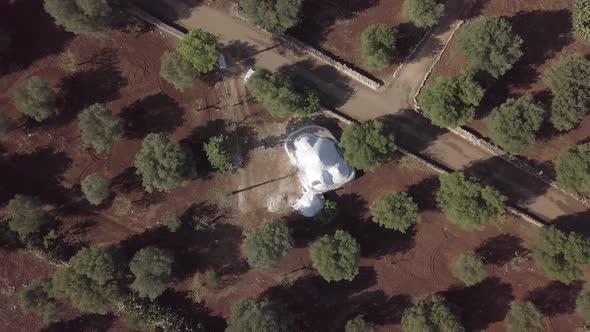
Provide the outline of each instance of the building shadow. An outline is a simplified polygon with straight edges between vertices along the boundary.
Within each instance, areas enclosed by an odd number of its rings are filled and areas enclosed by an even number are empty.
[[[551,281],[550,283],[543,287],[538,288],[530,292],[527,296],[526,300],[535,304],[535,305],[543,315],[551,317],[560,314],[574,313],[576,306],[576,300],[583,288],[583,281],[578,281],[568,285],[567,285],[557,281]]]
[[[160,92],[160,93],[142,98],[122,110],[119,115],[125,121],[124,132],[124,136],[133,139],[141,139],[150,133],[161,133],[172,134],[174,130],[182,125],[184,118],[184,111],[179,105],[176,100],[165,94]]]
[[[510,234],[502,234],[497,236],[486,239],[475,251],[483,260],[487,264],[491,264],[501,266],[510,262],[514,257],[523,256],[529,253],[531,251],[523,246],[523,240]]]

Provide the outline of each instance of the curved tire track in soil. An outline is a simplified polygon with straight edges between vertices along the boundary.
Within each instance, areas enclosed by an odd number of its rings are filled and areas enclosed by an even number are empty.
[[[440,277],[436,269],[436,265],[438,257],[440,254],[441,249],[443,248],[444,244],[440,244],[432,253],[429,260],[429,269],[431,276],[432,276],[435,283],[438,284],[440,283]]]

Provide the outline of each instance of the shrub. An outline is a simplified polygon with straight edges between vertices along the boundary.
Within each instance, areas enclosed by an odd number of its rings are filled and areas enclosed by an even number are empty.
[[[4,140],[8,135],[10,131],[12,128],[12,126],[9,120],[4,113],[0,113],[0,140]]]
[[[374,70],[382,69],[391,64],[393,54],[395,50],[396,36],[396,32],[393,28],[380,24],[370,26],[361,34],[361,53],[366,64],[369,69]]]
[[[35,121],[40,122],[57,113],[56,102],[57,98],[54,91],[47,81],[44,80],[37,76],[32,76],[19,85],[13,97],[13,101],[18,111],[34,119]]]
[[[336,218],[338,214],[338,206],[335,200],[326,199],[324,203],[324,207],[320,213],[314,217],[315,220],[322,224],[328,224],[334,221]]]
[[[242,299],[231,307],[231,315],[227,322],[226,332],[238,332],[253,331],[268,332],[277,331],[286,332],[294,330],[294,319],[291,314],[282,310],[270,302],[266,301],[256,301],[252,299]]]
[[[363,317],[359,315],[359,316],[355,317],[355,318],[348,321],[345,326],[345,332],[374,332],[374,325],[370,322],[367,321],[363,319]]]
[[[107,0],[45,0],[44,5],[45,11],[54,18],[57,25],[61,26],[67,31],[77,34],[100,34],[108,31],[115,21],[116,13]]]
[[[531,302],[521,302],[513,301],[511,304],[510,309],[506,316],[505,321],[508,332],[541,332],[545,331],[545,327],[542,315]]]
[[[350,125],[343,130],[340,143],[342,145],[344,157],[352,167],[366,171],[372,171],[383,162],[393,158],[393,154],[397,149],[394,136],[393,134],[386,134],[383,129],[383,123],[379,121],[372,121],[359,124],[354,124]]]
[[[573,14],[573,25],[575,34],[581,38],[585,39],[590,41],[590,0],[576,0],[574,7]]]
[[[111,189],[110,191],[111,182],[107,179],[100,175],[95,174],[85,177],[81,183],[81,189],[84,194],[86,198],[91,204],[95,205],[99,205],[111,195]]]
[[[523,41],[521,37],[513,33],[510,23],[505,18],[482,17],[471,21],[464,25],[459,34],[458,43],[459,47],[464,53],[466,57],[476,69],[481,69],[486,71],[493,77],[498,78],[512,68],[512,67],[520,58],[523,54],[521,47]]]
[[[232,167],[232,161],[231,150],[227,136],[223,135],[218,135],[210,138],[208,142],[204,144],[204,150],[206,154],[208,160],[212,167],[217,170],[222,172],[230,170]]]
[[[548,277],[566,284],[570,284],[583,276],[580,268],[590,265],[590,240],[583,236],[574,232],[567,233],[552,226],[542,228],[539,233],[536,247],[534,252],[537,263],[542,266]]]
[[[467,177],[461,172],[454,173],[440,176],[440,188],[436,195],[436,200],[439,207],[443,210],[450,221],[457,224],[466,230],[481,229],[492,219],[504,212],[504,205],[507,198],[490,186],[482,186],[474,179]]]
[[[282,32],[294,26],[298,23],[302,5],[302,0],[274,0],[270,1],[264,0],[240,0],[240,5],[246,18],[252,23],[261,27],[271,32]]]
[[[249,265],[259,270],[270,270],[275,268],[282,258],[288,254],[293,245],[293,241],[289,233],[288,227],[284,224],[278,221],[270,221],[253,230],[245,232],[244,249]]]
[[[418,212],[418,206],[408,194],[404,192],[392,193],[381,196],[374,200],[370,207],[374,222],[388,229],[393,229],[405,233],[408,229],[419,221]]]
[[[178,230],[181,226],[182,225],[182,221],[175,213],[171,211],[168,211],[163,214],[162,219],[162,224],[166,227],[167,227],[170,232],[174,232]]]
[[[172,279],[172,266],[174,261],[174,257],[172,252],[154,247],[147,247],[137,252],[131,261],[129,267],[131,271],[134,275],[135,279],[131,286],[134,289],[143,297],[148,297],[153,300],[163,293]]]
[[[467,124],[473,120],[476,108],[479,104],[484,94],[484,90],[476,80],[472,72],[467,72],[451,78],[445,77],[439,78],[425,88],[421,95],[419,104],[433,124],[440,127],[444,127],[453,128],[462,126]]]
[[[576,310],[579,315],[587,322],[585,323],[590,323],[590,290],[586,289],[580,293],[576,300]]]
[[[135,166],[137,169],[137,174],[141,176],[144,188],[149,192],[153,192],[154,190],[167,192],[179,186],[186,180],[192,176],[194,172],[194,163],[192,159],[192,153],[187,149],[177,144],[172,143],[167,135],[162,133],[151,133],[145,137],[141,151],[135,156]]]
[[[358,273],[358,265],[360,257],[360,247],[357,241],[348,233],[341,230],[337,230],[334,235],[326,235],[313,242],[309,247],[311,259],[313,263],[313,267],[317,270],[324,279],[328,281],[353,280]]]
[[[42,209],[41,203],[36,199],[28,196],[17,194],[8,203],[6,209],[7,213],[10,218],[9,222],[9,226],[11,230],[18,233],[23,239],[33,233],[37,232],[41,227],[49,221],[45,213]]]
[[[58,300],[51,295],[52,291],[52,284],[50,278],[36,278],[26,287],[21,290],[18,295],[19,297],[20,304],[24,312],[28,314],[30,313],[41,317],[45,323],[53,321],[57,319],[63,311],[63,306]]]
[[[211,288],[212,289],[217,289],[222,287],[222,285],[223,279],[221,275],[214,271],[209,271],[207,274],[207,287]]]
[[[452,271],[454,276],[459,279],[468,286],[472,286],[479,283],[486,277],[487,273],[484,264],[482,260],[478,255],[471,251],[461,255],[456,261],[453,267]]]
[[[175,86],[178,90],[183,90],[194,85],[198,79],[199,73],[193,66],[191,62],[188,61],[177,52],[167,52],[162,55],[161,59],[160,76]]]
[[[418,27],[425,28],[431,27],[437,24],[444,11],[444,5],[439,3],[435,0],[404,0],[402,10],[403,15],[411,21]]]
[[[590,60],[587,60],[580,56],[568,56],[563,58],[555,65],[546,71],[543,75],[543,80],[550,89],[552,93],[553,97],[551,105],[551,116],[550,120],[555,128],[561,131],[569,130],[573,128],[579,123],[590,107],[590,80],[586,79],[590,76]]]
[[[214,35],[200,29],[191,30],[181,39],[178,50],[181,56],[187,61],[191,63],[193,67],[198,73],[205,74],[213,70],[219,58],[219,55],[216,49],[217,43],[217,39]]]
[[[123,131],[123,124],[121,120],[117,115],[113,115],[111,111],[102,104],[94,104],[84,109],[79,115],[78,114],[82,145],[86,147],[93,147],[97,152],[101,153],[110,151],[115,142],[121,138]]]
[[[509,99],[497,109],[493,111],[487,122],[491,132],[491,136],[495,143],[508,152],[514,154],[518,154],[525,148],[534,143],[537,131],[539,130],[544,119],[544,111],[543,107],[534,101],[532,95],[526,95],[517,99]]]
[[[555,166],[557,174],[557,181],[568,190],[577,193],[590,191],[590,143],[585,143],[569,148],[563,150],[560,155]]]
[[[442,296],[433,296],[417,303],[404,311],[401,322],[404,332],[411,332],[436,331],[455,332],[462,332],[464,329],[457,318],[448,306]]]

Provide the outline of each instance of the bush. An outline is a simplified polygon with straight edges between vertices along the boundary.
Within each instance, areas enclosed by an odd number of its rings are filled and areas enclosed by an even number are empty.
[[[49,222],[49,220],[43,210],[40,202],[36,199],[28,196],[17,194],[8,203],[6,210],[9,217],[9,226],[11,230],[18,233],[23,239],[33,233],[37,232],[41,227],[43,225]]]
[[[585,323],[590,323],[590,290],[586,289],[580,293],[576,300],[576,310],[579,315],[587,322]]]
[[[245,254],[248,260],[249,265],[258,270],[271,270],[275,268],[283,257],[288,254],[293,245],[293,240],[289,234],[289,230],[286,225],[278,221],[270,221],[253,230],[245,232],[244,249]]]
[[[542,106],[534,101],[532,95],[526,95],[517,99],[509,99],[497,109],[493,111],[487,122],[494,142],[508,152],[514,154],[519,154],[522,150],[535,142],[536,134],[540,128],[544,118],[544,110]]]
[[[537,263],[542,266],[548,277],[566,284],[570,284],[583,277],[581,268],[590,264],[590,240],[582,235],[572,232],[567,233],[552,226],[540,230],[536,247],[534,252]]]
[[[513,33],[511,25],[506,19],[502,18],[482,17],[471,21],[464,25],[459,34],[458,45],[474,68],[487,71],[493,77],[498,78],[512,68],[513,65],[520,59],[523,54],[521,48],[523,41],[521,37]]]
[[[326,199],[324,203],[324,207],[320,213],[313,218],[318,222],[322,224],[328,224],[334,221],[336,218],[338,214],[338,206],[335,200]]]
[[[560,155],[555,165],[557,176],[557,181],[568,190],[576,193],[585,192],[590,192],[590,143],[585,143],[569,148],[563,150]]]
[[[471,251],[461,255],[456,261],[453,267],[452,271],[454,276],[459,279],[468,286],[472,286],[477,284],[485,278],[487,274],[484,264],[481,258],[473,252]]]
[[[294,26],[298,23],[302,5],[302,0],[274,0],[270,1],[264,0],[243,0],[239,2],[245,16],[250,22],[263,28],[271,32],[282,32]]]
[[[505,321],[508,332],[541,332],[545,331],[545,327],[542,314],[537,310],[533,303],[529,302],[521,302],[513,301],[511,304],[510,309],[506,316]]]
[[[88,201],[93,205],[99,205],[111,195],[111,182],[104,177],[100,175],[95,174],[85,177],[81,183],[81,189],[85,196]]]
[[[575,34],[579,37],[590,41],[590,0],[576,0],[574,7],[573,14],[573,25]]]
[[[0,113],[0,140],[4,140],[8,135],[10,131],[12,128],[12,126],[9,120],[4,113]]]
[[[44,5],[45,11],[55,19],[55,24],[61,26],[67,31],[77,34],[101,34],[108,31],[115,21],[116,13],[107,0],[45,0]]]
[[[454,128],[462,126],[467,124],[473,120],[476,108],[479,104],[484,94],[484,90],[475,79],[473,73],[467,72],[451,78],[445,77],[439,78],[425,88],[420,97],[420,107],[425,111],[425,115],[429,118],[434,125],[441,127]]]
[[[213,70],[219,59],[219,55],[216,49],[217,43],[217,39],[214,35],[199,29],[191,30],[181,40],[178,49],[178,51],[185,60],[191,63],[193,67],[198,73],[205,74]]]
[[[193,67],[192,63],[188,61],[177,52],[166,52],[162,55],[161,59],[160,76],[175,86],[177,89],[182,90],[193,86],[197,81],[200,73]]]
[[[504,212],[504,205],[507,199],[492,187],[480,185],[475,179],[467,177],[461,172],[454,173],[440,176],[440,188],[436,196],[436,200],[439,207],[443,210],[450,221],[457,224],[467,230],[481,229],[492,219],[497,217]]]
[[[359,124],[354,124],[350,125],[343,130],[340,143],[342,145],[344,157],[352,167],[366,171],[372,171],[383,162],[393,158],[393,154],[397,149],[394,136],[393,134],[385,134],[383,128],[383,123],[379,121],[372,121]]]
[[[277,331],[286,332],[294,330],[294,319],[291,314],[282,310],[275,305],[267,301],[256,301],[252,299],[242,299],[231,307],[231,315],[227,322],[226,332],[244,332],[249,331],[272,332]]]
[[[206,154],[208,160],[212,167],[217,170],[222,172],[230,170],[232,167],[232,159],[231,150],[228,139],[225,135],[218,135],[210,138],[208,142],[204,144],[204,150]]]
[[[28,314],[30,313],[42,317],[43,321],[46,323],[56,320],[63,311],[63,306],[58,300],[51,295],[52,291],[52,284],[50,278],[36,278],[26,287],[21,290],[18,295],[19,297],[20,304],[24,312]]]
[[[170,232],[176,232],[182,225],[182,221],[175,213],[171,211],[168,211],[163,214],[161,223],[166,227],[167,227]]]
[[[341,230],[337,230],[334,235],[326,235],[313,242],[309,247],[311,259],[313,263],[313,267],[317,270],[324,279],[328,281],[336,281],[345,280],[352,281],[358,273],[358,265],[360,257],[360,247],[357,241],[348,233]]]
[[[134,289],[143,297],[149,297],[152,301],[164,292],[172,280],[172,266],[174,261],[174,257],[172,252],[154,247],[147,247],[137,252],[131,261],[129,267],[131,271],[134,275],[135,279],[131,286]]]
[[[57,99],[56,94],[48,82],[37,76],[32,76],[19,85],[13,96],[13,101],[18,111],[34,119],[35,121],[40,122],[57,113],[56,103]]]
[[[396,33],[395,29],[386,26],[382,24],[370,25],[361,35],[361,53],[365,63],[370,70],[379,70],[384,68],[391,64],[393,55],[395,50],[396,38]]]
[[[135,166],[137,169],[137,174],[141,176],[144,188],[149,192],[153,192],[154,190],[168,192],[180,185],[194,174],[194,164],[191,151],[177,144],[172,143],[167,135],[162,133],[151,133],[146,136],[143,142],[142,150],[135,156]]]
[[[580,56],[568,56],[563,58],[555,65],[546,71],[543,75],[543,80],[550,89],[553,96],[551,107],[551,116],[550,120],[555,128],[561,131],[569,130],[575,127],[579,123],[590,107],[590,80],[586,79],[590,76],[590,60],[587,60]]]
[[[402,10],[403,15],[411,21],[418,27],[423,28],[427,28],[435,26],[438,22],[444,11],[444,5],[439,3],[435,0],[404,0]]]
[[[345,328],[345,332],[374,332],[374,325],[370,322],[367,321],[363,319],[363,317],[359,315],[353,319],[349,320],[346,324]]]
[[[446,303],[443,297],[439,296],[433,296],[420,302],[405,310],[403,314],[401,323],[404,331],[409,332],[437,331],[452,332],[463,332],[464,330],[456,316],[453,313]]]
[[[404,233],[412,226],[418,223],[419,219],[418,214],[418,206],[408,194],[404,192],[392,193],[381,196],[374,200],[370,207],[374,222],[388,229],[393,229]]]
[[[97,152],[102,153],[110,151],[115,142],[121,138],[123,131],[123,124],[121,120],[117,115],[113,115],[111,111],[102,104],[93,104],[82,111],[78,116],[82,143],[84,147],[93,147]]]

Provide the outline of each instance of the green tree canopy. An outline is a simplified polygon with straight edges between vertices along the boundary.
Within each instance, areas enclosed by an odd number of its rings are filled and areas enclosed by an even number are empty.
[[[396,36],[396,30],[383,24],[376,24],[368,27],[361,35],[361,53],[365,63],[370,70],[379,70],[384,68],[391,64],[394,52],[395,52]]]
[[[438,22],[444,11],[444,5],[434,0],[404,0],[402,10],[403,15],[411,21],[418,27],[423,28],[427,28],[435,26]]]
[[[295,322],[292,314],[282,310],[272,303],[267,301],[257,301],[253,299],[242,299],[231,307],[231,315],[227,322],[226,332],[285,332],[294,331]]]
[[[45,11],[55,19],[55,24],[61,26],[67,31],[77,34],[101,34],[107,32],[115,22],[116,13],[108,0],[45,0],[44,5]]]
[[[498,108],[493,111],[487,122],[494,142],[508,152],[514,154],[519,154],[522,150],[535,142],[536,134],[540,128],[544,119],[544,109],[540,104],[536,103],[531,95],[526,95],[517,99],[509,99]]]
[[[352,167],[366,171],[372,171],[383,162],[393,158],[393,154],[397,149],[394,136],[393,134],[387,134],[384,132],[383,123],[379,121],[371,121],[358,124],[353,124],[346,127],[343,131],[340,142],[342,146],[344,157]]]
[[[17,232],[22,238],[26,238],[29,235],[38,231],[42,225],[46,224],[49,220],[42,208],[40,201],[34,198],[28,196],[17,194],[14,198],[9,201],[6,210],[9,217],[9,227],[12,231]]]
[[[324,207],[320,213],[314,217],[315,220],[322,224],[328,224],[334,221],[338,215],[338,205],[336,201],[331,199],[327,199],[324,203]]]
[[[418,214],[418,206],[413,200],[411,196],[404,192],[397,193],[392,193],[381,196],[374,200],[370,207],[374,222],[388,229],[394,229],[403,233],[404,233],[412,226],[418,223],[419,219]]]
[[[199,29],[193,29],[181,39],[178,49],[178,51],[183,58],[192,64],[193,67],[198,73],[205,74],[213,70],[219,58],[219,55],[216,49],[217,45],[217,38],[212,34]]]
[[[358,265],[360,257],[360,246],[356,240],[348,233],[341,230],[337,230],[334,235],[326,235],[313,242],[309,247],[311,259],[313,263],[313,267],[317,270],[324,279],[328,281],[336,281],[345,280],[352,281],[358,273]]]
[[[348,321],[345,326],[345,332],[374,332],[374,325],[370,322],[364,320],[362,315],[360,315],[356,317],[355,318]]]
[[[78,114],[82,145],[86,147],[93,147],[97,152],[101,153],[110,151],[115,142],[121,138],[123,131],[123,124],[119,116],[115,115],[102,104],[94,104],[84,109],[79,115]]]
[[[273,0],[269,1],[265,0],[241,0],[240,5],[246,18],[252,23],[261,27],[271,32],[282,32],[296,25],[299,20],[302,4],[302,0]]]
[[[245,232],[245,238],[243,246],[245,254],[248,260],[249,265],[258,270],[271,270],[275,268],[283,257],[287,255],[293,246],[293,241],[289,233],[289,229],[285,224],[278,221],[269,221],[253,230]]]
[[[440,176],[440,188],[436,196],[438,206],[443,210],[450,221],[457,224],[466,230],[481,229],[492,219],[497,217],[504,212],[504,206],[507,198],[490,186],[482,186],[474,179],[466,176],[461,172],[454,173]]]
[[[19,112],[33,118],[35,121],[40,122],[58,113],[56,105],[57,98],[55,93],[49,83],[38,76],[31,76],[19,85],[13,96],[13,102]]]
[[[505,18],[489,17],[482,17],[473,20],[465,24],[459,34],[458,39],[458,45],[474,68],[487,71],[493,77],[498,78],[512,68],[513,65],[520,59],[523,54],[521,48],[523,41],[521,37],[513,33],[510,23]]]
[[[191,151],[177,144],[172,143],[167,135],[162,133],[151,133],[145,137],[141,151],[135,156],[135,165],[137,172],[142,178],[144,188],[149,192],[153,192],[154,190],[167,192],[179,186],[194,174],[194,164]]]
[[[588,80],[590,73],[590,61],[580,56],[567,56],[560,59],[558,63],[544,72],[543,76],[543,80],[550,89],[552,93],[553,97],[551,105],[551,121],[554,127],[561,131],[567,131],[577,126],[590,107],[590,80]]]
[[[174,262],[174,255],[171,251],[153,247],[148,247],[142,249],[136,253],[130,263],[129,268],[134,275],[135,279],[131,286],[134,289],[143,297],[148,297],[153,300],[162,294],[166,289],[172,280],[172,266]]]
[[[545,331],[545,327],[542,314],[538,310],[532,302],[521,302],[513,301],[511,304],[510,309],[505,319],[505,322],[508,332],[541,332]]]
[[[557,181],[568,190],[576,193],[583,192],[590,192],[590,143],[585,143],[569,148],[564,149],[561,153],[557,161],[555,166],[557,174]]]
[[[477,284],[483,280],[487,275],[484,264],[481,258],[476,254],[472,250],[458,257],[453,267],[452,272],[455,277],[459,279],[468,286],[472,286]]]
[[[534,251],[537,263],[542,266],[548,277],[552,279],[561,281],[562,283],[569,284],[581,278],[582,274],[581,268],[590,264],[590,240],[582,235],[572,232],[567,233],[552,226],[542,228],[539,233],[536,247]]]
[[[590,41],[590,0],[576,0],[574,7],[573,14],[573,25],[575,34],[581,38]]]
[[[91,204],[95,205],[99,205],[111,195],[111,182],[103,176],[97,174],[93,174],[85,177],[81,183],[81,189],[84,194],[86,198]]]
[[[467,124],[473,120],[475,114],[475,110],[483,97],[485,91],[475,79],[472,72],[466,72],[454,77],[442,77],[437,79],[426,87],[420,96],[419,106],[425,111],[425,114],[435,126],[453,128],[462,126]]]
[[[164,226],[167,227],[170,232],[174,232],[178,230],[181,226],[182,225],[182,221],[175,213],[171,211],[168,211],[163,214],[162,219],[161,221]]]
[[[411,332],[438,331],[445,332],[463,332],[464,330],[458,319],[447,305],[443,297],[436,295],[419,302],[404,311],[401,322],[404,332]]]
[[[28,314],[30,313],[41,317],[45,323],[53,321],[57,319],[63,311],[63,306],[59,301],[59,300],[52,296],[52,287],[51,278],[47,278],[36,278],[26,287],[19,292],[19,301],[24,312]]]
[[[217,170],[222,172],[230,170],[232,168],[232,164],[231,147],[230,148],[228,137],[222,134],[210,138],[208,142],[204,144],[204,150],[206,154],[208,160],[212,167]]]
[[[576,310],[579,315],[587,322],[585,323],[590,323],[590,289],[586,289],[580,293],[576,300]]]
[[[160,76],[175,86],[177,89],[182,90],[194,86],[199,77],[199,72],[193,67],[192,63],[188,61],[177,52],[171,52],[167,51],[162,55],[161,59]]]

